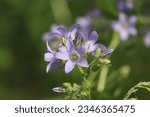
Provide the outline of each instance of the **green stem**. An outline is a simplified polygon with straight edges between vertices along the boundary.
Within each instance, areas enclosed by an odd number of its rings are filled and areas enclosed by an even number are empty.
[[[86,89],[88,89],[88,99],[91,100],[90,89],[87,82],[88,82],[86,77],[85,74],[84,70],[79,66],[78,67],[78,68],[80,72],[83,76],[83,82]]]
[[[114,32],[112,38],[112,40],[109,46],[109,48],[113,48],[113,49],[117,48],[120,42],[120,40],[118,32]]]

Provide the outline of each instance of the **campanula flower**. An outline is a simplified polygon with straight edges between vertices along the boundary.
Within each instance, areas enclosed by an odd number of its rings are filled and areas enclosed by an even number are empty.
[[[82,32],[82,34],[84,41],[83,46],[86,52],[91,53],[97,50],[98,47],[99,49],[99,44],[96,44],[96,42],[98,39],[98,35],[96,31],[93,31],[90,35],[89,37],[88,34],[84,32]]]
[[[135,24],[137,20],[137,17],[135,16],[131,16],[128,18],[124,13],[120,13],[119,16],[119,21],[111,23],[113,24],[111,25],[114,30],[119,33],[120,37],[122,41],[126,41],[129,37],[131,35],[132,36],[136,36],[137,34],[137,29],[135,28]]]
[[[122,12],[126,12],[132,9],[133,9],[134,6],[133,1],[134,0],[119,0],[117,4],[117,6],[118,10]]]
[[[75,49],[74,46],[73,42],[71,40],[67,39],[66,45],[66,49],[64,46],[63,49],[61,49],[59,53],[56,54],[56,57],[59,59],[64,60],[66,61],[65,68],[65,73],[69,73],[70,72],[74,69],[75,65],[77,65],[83,67],[87,67],[89,66],[87,60],[82,57],[83,53],[84,55],[84,51],[81,45],[79,48]]]

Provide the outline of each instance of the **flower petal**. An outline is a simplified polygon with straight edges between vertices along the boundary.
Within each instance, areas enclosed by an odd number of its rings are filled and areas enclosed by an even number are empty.
[[[84,41],[88,41],[88,35],[86,31],[83,30],[79,32],[81,33],[81,34],[84,40]]]
[[[71,62],[73,61],[68,60],[65,65],[65,73],[67,73],[71,72],[74,68],[75,67],[75,63]]]
[[[76,25],[73,25],[69,31],[69,35],[71,38],[71,40],[74,40],[76,37],[77,33],[79,29],[79,24],[74,24]]]
[[[122,40],[123,41],[127,41],[127,40],[129,37],[128,31],[123,29],[121,30],[120,31],[120,36]]]
[[[98,35],[96,31],[94,31],[90,34],[89,41],[91,41],[91,43],[95,43],[97,41],[98,37]]]
[[[101,51],[106,51],[107,49],[103,44],[99,44],[99,49],[100,47]]]
[[[55,59],[54,60],[50,62],[47,66],[46,70],[47,74],[48,72],[58,68],[61,68],[62,66],[62,64]]]
[[[54,54],[47,52],[49,53],[45,53],[44,58],[45,61],[52,61],[54,58]]]
[[[137,31],[134,27],[130,27],[128,30],[129,32],[132,36],[136,36],[137,35]]]
[[[131,16],[129,19],[129,21],[130,25],[134,25],[137,21],[138,18],[135,16]]]
[[[73,32],[78,30],[80,25],[78,24],[74,24],[70,29],[70,30],[68,31]]]
[[[69,54],[66,48],[67,47],[62,46],[62,48],[61,46],[59,50],[61,50],[55,54],[55,57],[58,59],[64,60],[68,60],[69,58]]]
[[[94,52],[95,51],[99,48],[99,44],[93,44],[93,46],[92,44],[88,50],[88,52]]]
[[[77,52],[81,55],[83,55],[85,52],[85,50],[83,46],[81,46],[77,48]]]
[[[46,45],[49,52],[54,53],[54,52],[49,45],[48,41],[46,41]]]
[[[72,53],[74,51],[74,47],[73,42],[69,39],[67,39],[66,44],[67,49],[69,53]]]
[[[64,26],[62,26],[58,28],[57,29],[64,38],[68,37],[67,36],[67,32],[68,34],[67,28]]]
[[[82,58],[76,63],[80,66],[83,67],[89,67],[89,65],[86,59]]]
[[[113,22],[111,25],[111,26],[115,31],[119,32],[120,30],[121,28],[122,30],[122,27],[120,23],[118,22]]]
[[[122,11],[119,15],[119,21],[122,22],[126,22],[127,21],[127,17],[126,16]]]

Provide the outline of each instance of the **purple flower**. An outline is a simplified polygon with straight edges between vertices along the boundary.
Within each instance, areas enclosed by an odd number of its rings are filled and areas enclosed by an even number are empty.
[[[77,65],[83,67],[87,67],[89,66],[87,60],[82,57],[83,53],[84,55],[84,51],[81,45],[79,48],[75,49],[74,46],[73,42],[69,39],[67,39],[66,45],[66,49],[64,46],[56,55],[56,58],[63,60],[67,61],[66,62],[65,67],[65,73],[69,73],[70,72],[74,69],[75,65]]]
[[[76,36],[78,36],[79,28],[79,24],[74,24],[68,31],[67,28],[64,26],[62,26],[58,28],[57,29],[58,32],[63,38],[72,40],[72,41],[76,39]]]
[[[96,31],[93,31],[90,35],[89,37],[88,34],[84,32],[81,33],[83,37],[84,41],[83,46],[86,52],[91,53],[95,52],[100,46],[99,44],[96,44],[96,42],[98,39],[98,35]]]
[[[127,12],[129,10],[133,9],[134,6],[133,1],[134,0],[119,0],[117,6],[118,10],[120,10],[122,12]]]
[[[91,10],[85,15],[87,16],[91,18],[91,19],[95,19],[100,18],[101,14],[100,10],[97,8],[95,8]]]
[[[146,47],[150,47],[150,31],[148,31],[145,36],[144,39],[144,43]]]
[[[119,21],[118,22],[114,22],[112,23],[112,27],[115,31],[119,33],[120,37],[123,41],[126,41],[129,37],[129,35],[134,36],[138,35],[137,34],[137,31],[135,27],[135,24],[137,20],[137,17],[135,16],[131,16],[128,18],[124,13],[120,13],[119,16]]]
[[[59,59],[58,61],[57,58],[55,56],[56,52],[55,54],[55,50],[54,52],[50,47],[48,43],[48,40],[46,43],[48,51],[48,52],[45,53],[44,58],[45,61],[49,62],[49,63],[46,68],[46,72],[59,68],[62,66],[60,63]]]

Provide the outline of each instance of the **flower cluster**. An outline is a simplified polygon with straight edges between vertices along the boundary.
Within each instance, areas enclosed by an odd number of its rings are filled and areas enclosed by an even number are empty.
[[[111,54],[112,53],[112,49],[107,50],[105,46],[101,44],[96,43],[96,42],[98,39],[98,35],[96,31],[91,32],[91,33],[89,36],[86,32],[82,32],[80,29],[80,28],[79,24],[75,24],[68,30],[66,27],[62,26],[58,27],[55,32],[53,32],[49,33],[48,38],[46,42],[47,47],[47,51],[44,56],[45,61],[49,62],[46,69],[47,72],[53,70],[53,69],[62,68],[64,67],[64,72],[67,73],[71,72],[75,67],[76,66],[78,66],[88,68],[89,66],[89,64],[87,60],[88,55],[90,55],[90,54],[94,56],[97,50],[101,50],[101,56],[104,57],[105,57]]]

